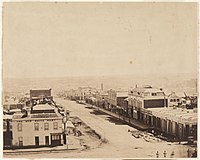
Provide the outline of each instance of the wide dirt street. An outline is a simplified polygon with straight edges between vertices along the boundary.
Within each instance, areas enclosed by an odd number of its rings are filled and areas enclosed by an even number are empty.
[[[185,145],[180,145],[177,143],[172,143],[163,141],[161,142],[148,142],[141,138],[134,138],[128,130],[135,130],[135,129],[118,121],[114,119],[108,115],[101,113],[97,112],[88,105],[77,104],[76,102],[62,99],[60,98],[55,98],[55,101],[70,111],[70,116],[77,116],[84,122],[93,129],[99,134],[109,142],[105,143],[96,148],[90,150],[78,151],[69,151],[61,153],[42,153],[40,157],[38,154],[26,155],[15,155],[16,159],[17,157],[36,158],[41,157],[52,158],[156,158],[156,152],[159,151],[159,158],[164,158],[163,152],[166,151],[166,158],[170,158],[173,150],[174,152],[174,158],[182,158],[187,157],[187,151],[189,147]],[[13,157],[8,155],[5,157]]]
[[[126,158],[124,157],[131,158],[147,158],[156,157],[156,151],[159,151],[160,155],[159,158],[163,157],[164,150],[166,150],[168,159],[173,150],[176,157],[187,157],[187,152],[188,146],[180,145],[176,143],[162,142],[150,143],[152,142],[147,142],[143,139],[138,139],[132,136],[128,130],[136,130],[128,125],[125,125],[113,119],[108,115],[104,114],[100,114],[86,105],[77,104],[76,102],[67,100],[60,99],[56,99],[56,102],[62,105],[67,109],[71,111],[70,115],[76,115],[92,128],[99,134],[104,138],[108,140],[108,143],[104,144],[100,147],[86,152],[77,154],[76,157],[107,157]]]

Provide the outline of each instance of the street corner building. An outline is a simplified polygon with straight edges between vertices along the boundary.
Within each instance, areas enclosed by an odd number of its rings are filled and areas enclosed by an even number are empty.
[[[38,104],[27,110],[23,112],[15,113],[13,116],[12,123],[13,129],[12,127],[13,135],[13,141],[12,145],[13,147],[32,146],[36,147],[41,146],[52,146],[59,145],[63,144],[62,129],[62,116],[58,113],[54,107],[48,104]]]

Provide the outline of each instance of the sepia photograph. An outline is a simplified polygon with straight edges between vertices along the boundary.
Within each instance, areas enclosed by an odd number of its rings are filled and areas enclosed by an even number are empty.
[[[145,159],[157,159],[198,158],[197,136],[198,116],[197,109],[198,91],[198,2],[192,2],[57,2],[22,2],[3,2],[2,7],[2,100],[3,158],[26,158],[30,159],[49,158],[82,158]]]

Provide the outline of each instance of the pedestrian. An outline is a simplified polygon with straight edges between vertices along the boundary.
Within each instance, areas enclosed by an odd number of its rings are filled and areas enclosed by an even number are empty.
[[[166,158],[166,151],[163,152],[164,158]]]
[[[159,158],[159,152],[157,151],[156,153],[156,157]]]
[[[172,159],[174,156],[174,151],[172,151],[171,156]]]
[[[190,151],[188,147],[187,154],[188,159],[190,156]]]

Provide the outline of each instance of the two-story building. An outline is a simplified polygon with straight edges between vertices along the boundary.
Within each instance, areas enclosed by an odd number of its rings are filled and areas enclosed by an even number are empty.
[[[45,100],[49,100],[51,101],[53,100],[53,96],[51,94],[51,89],[31,89],[30,92],[30,103],[34,104],[35,103],[37,102],[35,101],[43,101],[45,98]]]
[[[11,101],[3,102],[3,108],[9,112],[13,110],[17,109],[21,110],[24,106],[25,108],[25,103],[20,102],[17,100],[13,101]]]
[[[179,106],[181,103],[181,97],[177,96],[175,92],[172,92],[172,93],[168,95],[168,106],[170,107]]]
[[[109,90],[108,91],[108,95],[107,99],[108,103],[108,108],[115,112],[116,112],[117,107],[119,109],[124,109],[124,107],[127,107],[123,105],[126,104],[125,101],[126,98],[128,98],[128,91],[124,90],[116,90],[118,91],[111,89]]]
[[[155,108],[159,108],[166,107],[168,106],[168,102],[167,97],[163,91],[162,89],[154,88],[151,86],[147,85],[142,87],[137,87],[137,85],[134,89],[130,89],[129,91],[128,102],[129,109],[128,107],[128,113],[129,117],[140,120],[143,120],[143,114],[141,111],[141,107],[142,109]]]
[[[62,145],[63,143],[63,138],[67,137],[63,137],[63,133],[62,122],[63,118],[59,112],[58,114],[58,109],[52,105],[50,105],[46,103],[47,104],[38,104],[24,111],[19,113],[15,113],[13,116],[12,123],[13,128],[12,129],[13,135],[13,139],[12,143],[13,147],[30,147],[49,146]]]
[[[100,107],[105,108],[107,106],[107,102],[108,94],[107,92],[100,90],[102,91],[97,92],[96,96],[97,106]]]

